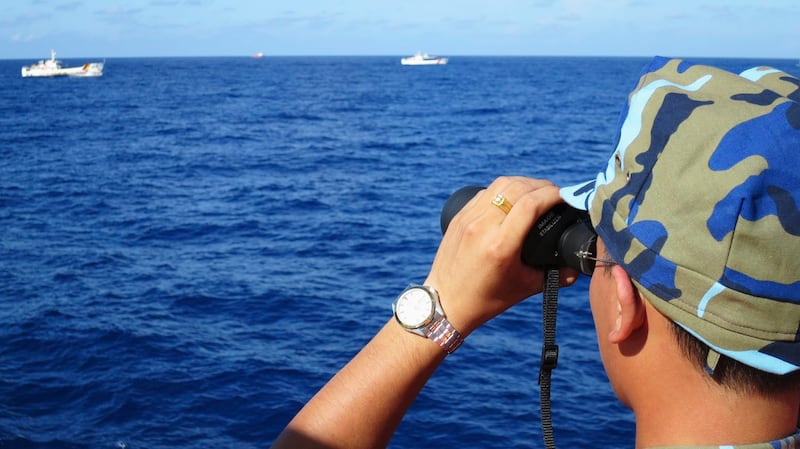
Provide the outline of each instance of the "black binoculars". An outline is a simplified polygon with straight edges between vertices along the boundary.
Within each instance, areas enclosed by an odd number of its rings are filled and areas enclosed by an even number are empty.
[[[556,267],[569,267],[591,276],[595,268],[596,244],[597,236],[591,225],[588,213],[562,203],[552,208],[538,219],[525,239],[521,252],[522,262],[535,268]],[[441,215],[441,228],[443,235],[452,219],[475,194],[485,188],[480,186],[468,186],[460,189],[451,195],[443,207]]]

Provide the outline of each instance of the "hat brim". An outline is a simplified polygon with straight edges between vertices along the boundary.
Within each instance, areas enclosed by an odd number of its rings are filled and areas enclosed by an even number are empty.
[[[559,193],[562,199],[569,205],[574,208],[585,211],[589,211],[592,199],[594,197],[596,180],[592,180],[587,182],[561,188]]]

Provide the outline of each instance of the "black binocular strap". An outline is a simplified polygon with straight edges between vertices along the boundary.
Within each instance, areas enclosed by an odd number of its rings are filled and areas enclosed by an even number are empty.
[[[551,372],[557,367],[558,355],[558,346],[555,342],[559,279],[559,267],[547,267],[546,272],[546,277],[543,295],[543,338],[541,360],[538,383],[540,388],[540,410],[543,438],[546,449],[555,449],[555,442],[552,424],[550,392],[551,394]]]

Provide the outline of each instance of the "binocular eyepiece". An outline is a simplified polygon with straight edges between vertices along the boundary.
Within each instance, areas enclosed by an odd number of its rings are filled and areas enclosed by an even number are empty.
[[[591,225],[588,213],[571,207],[564,203],[560,203],[544,214],[534,223],[521,248],[521,258],[524,263],[535,268],[556,267],[569,267],[590,276],[595,269],[596,243],[597,236]],[[473,196],[485,188],[478,186],[465,186],[451,195],[443,207],[441,215],[441,228],[444,235],[452,219]]]

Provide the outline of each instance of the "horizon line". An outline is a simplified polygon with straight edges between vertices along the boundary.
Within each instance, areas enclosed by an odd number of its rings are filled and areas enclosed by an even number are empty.
[[[652,58],[658,56],[683,59],[706,59],[757,60],[792,60],[796,58],[772,56],[722,56],[700,55],[683,55],[679,56],[658,54],[644,55],[605,55],[553,54],[462,54],[455,53],[450,54],[436,54],[452,58],[466,57],[471,58],[512,58],[516,57],[563,58],[612,58],[616,59],[629,58]],[[312,57],[317,58],[341,58],[346,57],[351,58],[360,57],[387,58],[404,57],[408,54],[287,54],[265,54],[259,57],[253,57],[259,53],[252,53],[248,54],[200,55],[140,55],[118,56],[106,56],[102,58],[118,59],[150,58],[154,59],[173,58],[241,58],[256,59]],[[23,57],[0,57],[0,60],[8,61],[37,59],[46,59],[42,57],[27,58]],[[96,56],[69,56],[64,59],[78,59],[99,58]]]

